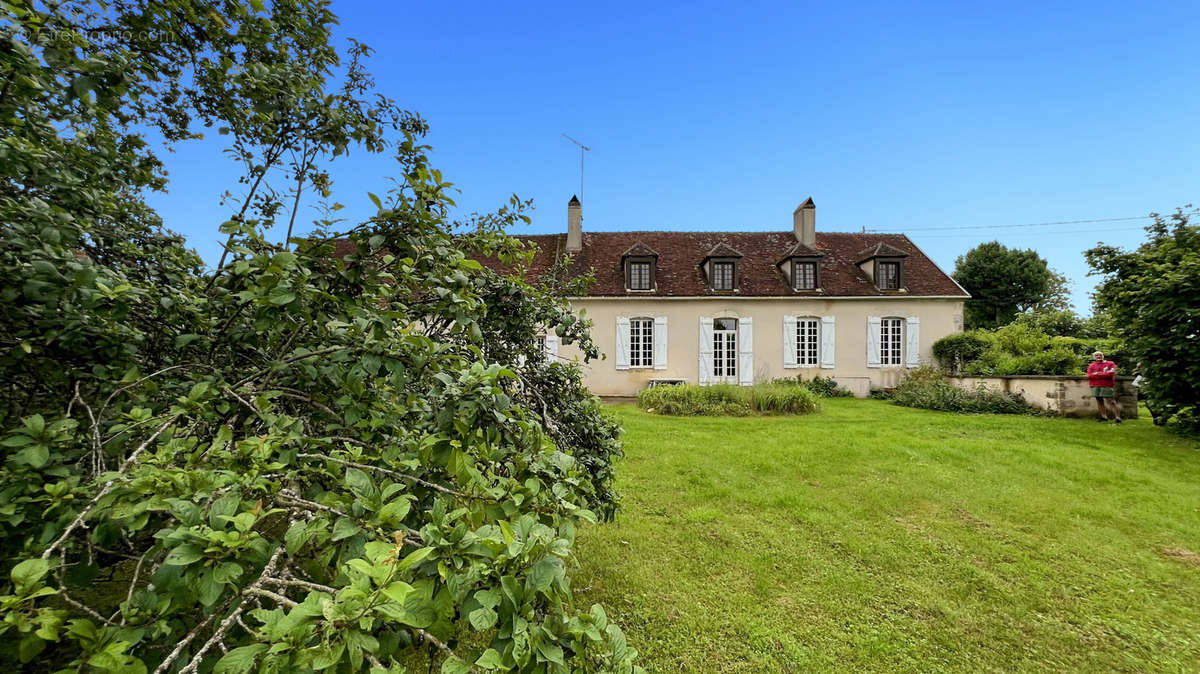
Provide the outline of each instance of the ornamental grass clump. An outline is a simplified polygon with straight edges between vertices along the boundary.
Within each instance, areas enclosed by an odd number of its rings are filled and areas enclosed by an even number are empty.
[[[643,390],[638,397],[638,404],[641,409],[654,413],[677,416],[743,416],[751,414],[806,414],[818,411],[819,407],[818,397],[806,388],[792,384],[763,383],[748,387],[743,387],[727,384],[704,386],[689,384],[658,386]]]

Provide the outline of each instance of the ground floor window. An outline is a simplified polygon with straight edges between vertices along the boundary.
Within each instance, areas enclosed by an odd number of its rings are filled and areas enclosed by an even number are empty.
[[[716,379],[736,379],[737,375],[738,348],[737,341],[737,319],[729,318],[718,318],[713,321],[714,331],[713,374]]]
[[[629,365],[634,368],[645,367],[653,367],[654,335],[654,320],[650,318],[635,318],[630,320],[630,358]]]
[[[885,366],[892,365],[901,365],[903,361],[903,320],[899,318],[882,318],[881,323],[880,346],[880,363]]]
[[[797,318],[797,334],[796,349],[797,365],[801,367],[817,367],[819,360],[819,320],[815,318]]]

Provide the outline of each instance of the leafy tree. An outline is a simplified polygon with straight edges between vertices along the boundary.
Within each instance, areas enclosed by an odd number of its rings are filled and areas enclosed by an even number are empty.
[[[1190,223],[1191,214],[1179,209],[1167,218],[1154,213],[1155,222],[1147,227],[1148,240],[1132,251],[1102,244],[1085,253],[1092,270],[1102,278],[1095,294],[1095,305],[1108,313],[1114,333],[1124,339],[1145,377],[1144,391],[1152,408],[1161,412],[1160,421],[1174,420],[1181,429],[1198,432],[1200,428],[1200,363],[1195,354],[1200,340],[1200,226]]]
[[[1077,337],[1087,339],[1100,339],[1107,338],[1109,334],[1107,318],[1102,312],[1087,318],[1081,317],[1072,310],[1044,310],[1034,309],[1021,313],[1013,322],[1028,326],[1033,329],[1051,336]]]
[[[581,386],[578,366],[541,359],[531,332],[540,323],[595,357],[587,326],[554,291],[496,275],[474,259],[485,255],[514,263],[525,253],[501,230],[524,220],[527,204],[514,199],[499,212],[456,224],[447,221],[449,183],[428,162],[424,120],[373,94],[361,44],[341,55],[328,43],[332,15],[320,0],[238,3],[148,0],[107,3],[4,4],[0,51],[0,426],[0,662],[13,666],[110,672],[397,671],[424,660],[444,671],[631,671],[635,655],[600,606],[575,610],[567,570],[577,524],[613,514],[612,460],[619,455],[618,430]],[[228,236],[226,255],[212,272],[146,206],[144,193],[167,186],[161,164],[141,135],[152,127],[170,144],[193,137],[200,126],[228,135],[232,156],[245,169],[221,230]],[[396,154],[400,176],[369,221],[354,226],[323,218],[309,237],[291,237],[302,193],[331,196],[325,163],[353,148]]]
[[[979,245],[957,258],[953,278],[973,296],[966,304],[964,320],[967,328],[995,328],[1011,322],[1022,311],[1049,303],[1053,305],[1055,294],[1063,293],[1062,284],[1055,281],[1055,274],[1035,251],[1010,249],[994,241]]]
[[[1030,310],[1040,312],[1053,312],[1070,311],[1070,281],[1066,276],[1050,268],[1050,279],[1047,289],[1042,297],[1030,307]]]

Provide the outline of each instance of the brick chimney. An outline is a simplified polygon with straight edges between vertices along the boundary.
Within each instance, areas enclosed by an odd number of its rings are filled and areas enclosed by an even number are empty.
[[[579,252],[582,248],[582,212],[581,203],[577,196],[573,196],[568,205],[568,224],[566,250],[569,252]]]
[[[804,245],[815,249],[815,204],[811,197],[795,209],[793,216],[794,233],[797,240]]]

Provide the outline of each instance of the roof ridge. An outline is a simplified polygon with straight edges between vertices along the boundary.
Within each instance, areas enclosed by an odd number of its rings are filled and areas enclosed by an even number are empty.
[[[630,235],[651,234],[733,234],[737,235],[764,234],[791,235],[793,230],[778,230],[585,230],[583,235],[594,234],[626,234]],[[816,235],[854,236],[873,237],[900,237],[909,238],[906,233],[862,232],[850,232],[817,230]],[[565,232],[549,233],[511,234],[509,236],[564,236]]]

